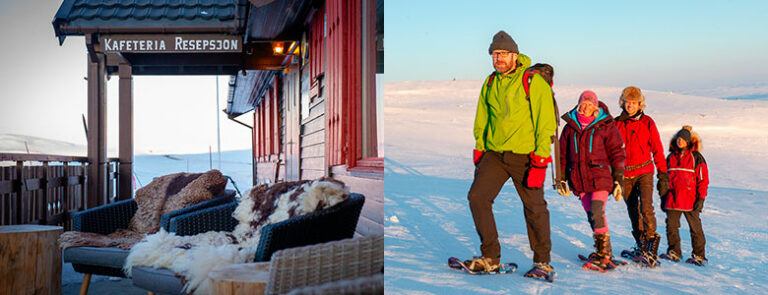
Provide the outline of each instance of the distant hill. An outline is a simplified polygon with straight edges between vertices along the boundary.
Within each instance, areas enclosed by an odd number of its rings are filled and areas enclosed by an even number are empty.
[[[30,136],[13,134],[0,134],[0,152],[5,153],[20,153],[43,154],[74,156],[87,156],[87,146],[73,143]]]

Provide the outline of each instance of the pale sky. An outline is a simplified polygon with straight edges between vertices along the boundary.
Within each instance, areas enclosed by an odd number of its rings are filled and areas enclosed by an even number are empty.
[[[39,137],[86,145],[81,116],[87,113],[86,49],[84,37],[68,37],[60,47],[51,23],[62,0],[40,0],[36,1],[2,0],[0,4],[0,77],[2,85],[0,89],[0,133],[16,134]],[[216,111],[226,108],[229,76],[220,76],[219,81],[219,107],[216,106],[216,89],[215,76],[134,76],[134,154],[159,153],[207,153],[210,145],[216,152]],[[227,119],[225,114],[221,112],[221,150],[251,149],[251,138],[249,129]],[[108,130],[107,141],[112,150],[116,150],[118,139],[118,89],[118,77],[114,75],[108,83]],[[252,126],[252,112],[237,119]]]
[[[533,58],[534,62],[545,62],[554,65],[556,84],[581,84],[623,87],[630,85],[656,90],[673,91],[720,87],[732,87],[757,84],[768,85],[768,1],[745,0],[741,1],[697,0],[653,1],[619,1],[597,0],[563,1],[450,1],[428,0],[419,1],[387,0],[385,4],[386,44],[386,81],[403,81],[467,79],[482,80],[493,71],[488,51],[493,34],[503,29],[515,39],[521,52]]]

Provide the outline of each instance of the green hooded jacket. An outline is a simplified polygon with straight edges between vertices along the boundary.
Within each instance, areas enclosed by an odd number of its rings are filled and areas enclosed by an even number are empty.
[[[537,156],[549,157],[551,149],[551,137],[556,131],[556,120],[551,87],[540,75],[534,75],[530,87],[530,104],[526,97],[522,81],[523,73],[531,64],[531,59],[523,54],[518,54],[518,67],[511,73],[505,76],[500,73],[496,73],[489,90],[487,77],[483,84],[478,103],[474,126],[474,137],[476,141],[476,149],[482,151],[495,151],[500,152],[509,151],[520,154],[528,154],[533,151]]]

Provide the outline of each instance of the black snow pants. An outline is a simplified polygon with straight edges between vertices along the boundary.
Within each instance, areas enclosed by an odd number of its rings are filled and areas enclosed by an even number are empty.
[[[500,246],[496,224],[492,210],[492,206],[496,197],[508,179],[511,177],[523,204],[525,219],[530,246],[534,254],[533,262],[549,262],[551,248],[549,214],[544,196],[543,188],[528,188],[522,183],[529,163],[528,155],[509,152],[503,153],[488,151],[482,157],[475,170],[474,180],[468,194],[469,205],[474,221],[476,229],[481,241],[481,252],[483,256],[496,260],[500,258]],[[502,219],[508,222],[512,218],[506,217]]]
[[[682,257],[680,238],[679,234],[680,220],[681,215],[684,215],[689,225],[690,236],[692,241],[693,254],[701,257],[705,257],[705,247],[706,241],[701,222],[699,211],[689,211],[667,210],[666,225],[667,229],[668,251],[673,251]]]

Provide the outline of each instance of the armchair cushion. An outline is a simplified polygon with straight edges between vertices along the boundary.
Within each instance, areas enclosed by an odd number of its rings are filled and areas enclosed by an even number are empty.
[[[94,265],[96,261],[101,266],[121,269],[130,251],[113,247],[73,247],[64,250],[64,262],[67,262],[75,264],[83,264]]]
[[[156,293],[161,294],[173,294],[171,295],[179,294],[188,294],[183,291],[183,284],[177,275],[173,272],[164,268],[158,269],[150,267],[134,267],[132,271],[132,282],[134,286],[147,290],[151,290]]]

